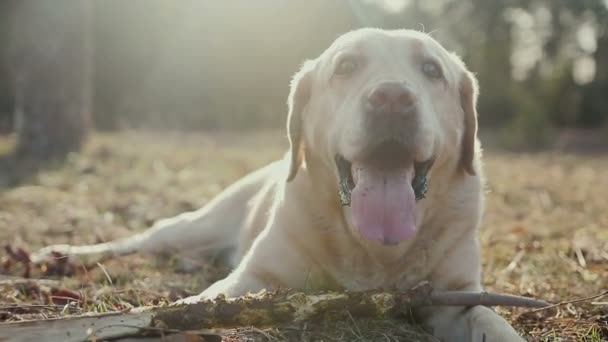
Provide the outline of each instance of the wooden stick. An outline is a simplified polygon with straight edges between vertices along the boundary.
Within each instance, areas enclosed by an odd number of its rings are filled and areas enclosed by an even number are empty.
[[[429,285],[423,285],[402,293],[392,293],[376,291],[356,292],[331,292],[312,294],[289,291],[266,292],[230,299],[219,297],[212,301],[159,307],[146,307],[134,309],[127,313],[114,313],[99,315],[78,316],[48,320],[0,324],[0,341],[7,339],[14,341],[83,341],[89,339],[105,340],[139,336],[142,330],[149,332],[150,328],[169,333],[177,331],[195,330],[199,329],[244,326],[273,326],[319,319],[338,319],[346,312],[356,317],[397,317],[413,308],[427,306],[459,306],[482,305],[492,306],[501,305],[511,306],[542,307],[550,304],[529,298],[506,295],[457,291],[434,292]]]
[[[533,313],[538,312],[565,305],[587,301],[594,299],[603,297],[608,295],[608,290],[606,290],[598,294],[568,301],[565,301],[553,304],[548,305],[534,309],[524,313],[522,314]]]
[[[26,284],[35,284],[45,286],[58,286],[61,282],[57,280],[47,279],[38,279],[32,278],[14,277],[10,276],[0,275],[0,286],[10,286]]]
[[[390,293],[377,291],[310,294],[286,292],[265,293],[227,300],[220,297],[214,301],[206,301],[189,305],[180,305],[166,308],[156,313],[155,320],[171,328],[183,330],[205,327],[261,326],[293,322],[299,322],[335,316],[347,309],[351,314],[362,317],[396,316],[413,308],[429,306],[471,306],[475,305],[498,306],[542,307],[550,305],[543,301],[518,296],[473,292],[457,291],[435,292],[429,287],[416,288],[404,293]]]

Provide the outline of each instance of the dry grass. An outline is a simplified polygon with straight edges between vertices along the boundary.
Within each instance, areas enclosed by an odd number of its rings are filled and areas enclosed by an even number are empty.
[[[0,241],[30,250],[54,243],[91,243],[119,237],[144,229],[157,219],[201,206],[232,181],[258,166],[279,156],[284,151],[285,139],[279,134],[160,134],[124,133],[95,136],[82,155],[71,158],[64,164],[37,174],[18,185],[10,185],[12,177],[8,171],[0,172]],[[592,295],[608,287],[608,156],[563,155],[558,153],[514,154],[487,151],[485,160],[488,179],[488,204],[481,236],[484,249],[485,285],[489,290],[539,297],[553,302]],[[197,292],[227,271],[209,263],[196,265],[197,271],[190,274],[182,271],[194,266],[181,260],[132,256],[107,262],[100,267],[71,270],[70,276],[56,277],[58,284],[31,285],[0,282],[0,321],[11,321],[93,311],[100,312],[168,301]],[[521,332],[533,341],[608,340],[608,298],[598,298],[596,305],[589,302],[561,306],[557,309],[524,315],[522,310],[506,310],[502,311]],[[393,321],[357,321],[347,318],[342,322],[320,323],[306,327],[262,330],[247,328],[226,332],[225,339],[229,341],[249,336],[255,340],[316,340],[399,341],[423,338],[420,332]],[[17,277],[24,272],[23,266],[12,264],[5,272]],[[31,276],[40,277],[49,271],[32,270]],[[0,141],[0,151],[8,149]]]

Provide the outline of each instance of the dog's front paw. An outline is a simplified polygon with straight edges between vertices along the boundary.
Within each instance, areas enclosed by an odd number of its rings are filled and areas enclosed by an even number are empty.
[[[72,254],[73,246],[65,244],[54,245],[45,247],[35,252],[30,255],[30,261],[35,264],[39,264],[43,263],[54,262],[59,258],[64,259],[70,258],[71,254]]]
[[[185,298],[179,300],[174,303],[175,305],[188,304],[192,304],[207,300],[213,300],[220,296],[224,298],[229,298],[241,295],[235,291],[234,286],[229,286],[234,282],[231,282],[230,278],[226,278],[216,282],[199,294]]]
[[[256,293],[261,290],[266,288],[262,282],[253,277],[247,277],[240,273],[233,273],[226,278],[218,281],[206,289],[200,294],[182,299],[174,303],[175,305],[184,304],[191,304],[200,302],[206,300],[213,300],[220,296],[224,298],[233,298],[244,295],[248,293]]]
[[[203,296],[203,293],[200,294],[184,298],[177,301],[172,304],[173,305],[180,305],[193,304],[212,299],[207,297]]]
[[[424,323],[434,335],[444,342],[491,342],[495,341],[506,342],[520,342],[524,341],[507,321],[491,309],[483,306],[474,306],[467,309],[463,309],[458,307],[443,307],[429,308],[425,313],[429,315]]]
[[[487,307],[477,306],[471,309],[469,320],[471,331],[471,340],[477,342],[489,342],[493,341],[516,342],[521,342],[525,341],[505,319]]]
[[[113,256],[120,255],[113,250],[114,246],[112,243],[101,243],[103,244],[91,245],[76,246],[65,244],[60,244],[48,246],[30,254],[30,260],[33,264],[37,264],[50,263],[48,264],[60,263],[64,264],[71,263],[76,263],[86,265],[91,265]]]
[[[172,304],[174,305],[193,304],[209,300],[214,300],[219,296],[226,298],[226,296],[223,292],[207,291],[212,288],[210,288],[197,295],[187,297],[179,300]]]

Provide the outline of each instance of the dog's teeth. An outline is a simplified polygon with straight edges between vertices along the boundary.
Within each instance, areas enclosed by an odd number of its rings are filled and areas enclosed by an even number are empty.
[[[351,202],[351,192],[354,187],[353,177],[352,170],[352,165],[342,157],[340,155],[336,155],[335,158],[336,165],[338,169],[339,179],[338,190],[340,201],[342,206],[350,206]]]
[[[432,158],[427,161],[420,163],[415,164],[415,173],[414,178],[412,181],[412,186],[415,192],[416,200],[420,200],[425,198],[428,190],[428,182],[426,176],[428,172],[432,166],[434,162],[434,158]]]

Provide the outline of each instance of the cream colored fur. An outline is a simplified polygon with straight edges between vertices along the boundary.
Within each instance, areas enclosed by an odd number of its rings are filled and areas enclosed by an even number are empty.
[[[139,252],[159,252],[165,250],[202,248],[208,250],[236,248],[235,267],[229,276],[184,302],[192,302],[222,294],[232,297],[266,288],[333,289],[365,290],[379,288],[408,289],[426,279],[437,290],[482,290],[480,260],[477,231],[483,209],[482,168],[479,144],[476,139],[476,81],[458,57],[447,51],[428,35],[410,30],[387,31],[376,29],[361,29],[341,36],[317,58],[305,63],[292,82],[288,128],[291,150],[284,158],[241,179],[200,210],[161,221],[144,233],[120,240],[92,246],[51,246],[39,252],[34,258],[43,259],[54,249],[72,256],[111,256]],[[333,158],[337,152],[348,158],[354,156],[366,142],[361,99],[371,86],[379,82],[406,80],[418,98],[420,122],[412,138],[416,160],[437,159],[428,176],[430,186],[427,197],[416,204],[418,232],[414,237],[394,247],[362,239],[350,221],[350,207],[340,207],[337,194],[337,173]],[[488,308],[478,306],[469,308],[435,307],[417,312],[424,325],[445,341],[484,341],[518,341],[522,340],[505,320]],[[365,65],[356,76],[346,80],[336,80],[331,76],[339,55],[351,53],[363,56]],[[431,83],[420,70],[420,60],[427,57],[435,58],[443,70],[443,80]]]

